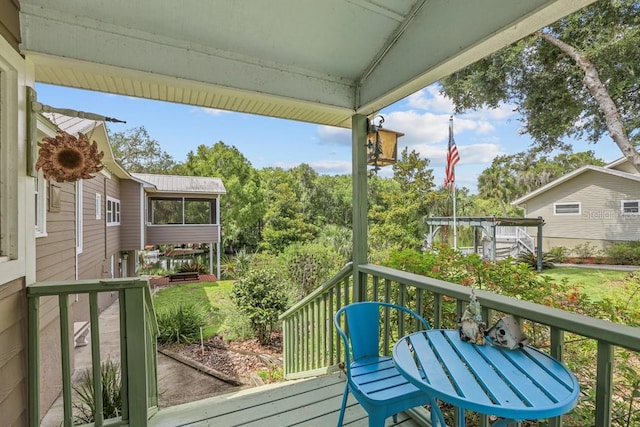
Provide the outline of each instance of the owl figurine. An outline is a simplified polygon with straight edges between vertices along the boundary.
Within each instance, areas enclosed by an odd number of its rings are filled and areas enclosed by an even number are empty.
[[[485,339],[486,325],[482,320],[480,303],[477,300],[474,290],[471,290],[470,302],[468,306],[466,307],[458,325],[459,327],[460,338],[464,341],[480,345],[485,345]]]

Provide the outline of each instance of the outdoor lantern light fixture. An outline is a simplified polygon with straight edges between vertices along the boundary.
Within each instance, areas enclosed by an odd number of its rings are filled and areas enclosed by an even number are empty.
[[[385,118],[379,114],[372,119],[367,121],[367,164],[374,166],[372,170],[375,174],[382,167],[397,163],[397,139],[405,134],[398,132],[381,128]],[[378,120],[377,124],[374,122]]]

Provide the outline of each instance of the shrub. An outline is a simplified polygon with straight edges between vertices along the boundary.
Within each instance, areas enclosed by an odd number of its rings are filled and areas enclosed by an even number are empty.
[[[101,366],[102,395],[103,415],[104,419],[114,418],[120,416],[122,411],[122,390],[120,368],[117,363],[107,360]],[[78,385],[74,385],[73,389],[80,401],[73,401],[73,407],[77,411],[74,417],[74,424],[87,424],[95,421],[95,417],[96,403],[94,397],[94,391],[93,374],[90,368],[83,371],[81,381]]]
[[[243,247],[234,256],[224,255],[221,264],[221,273],[224,278],[228,280],[235,280],[240,278],[248,270],[252,257],[252,255]]]
[[[640,265],[640,242],[626,242],[622,243],[615,243],[606,250],[606,254],[613,264],[626,265]]]
[[[295,243],[287,247],[282,255],[284,260],[288,280],[296,290],[297,298],[302,298],[307,295],[338,271],[341,263],[341,258],[339,254],[326,245],[322,245],[317,243]]]
[[[269,344],[271,332],[277,323],[279,315],[286,309],[287,301],[285,290],[280,276],[274,268],[266,267],[252,267],[242,279],[233,286],[232,299],[240,311],[246,315],[250,322],[255,335],[261,344]]]
[[[526,264],[532,268],[537,269],[538,264],[538,260],[537,253],[532,252],[527,250],[519,255],[516,260],[518,262]],[[542,252],[542,268],[554,268],[554,263],[558,261],[553,254],[549,252]]]
[[[177,304],[173,304],[157,312],[157,319],[159,331],[158,338],[158,343],[162,345],[176,343],[193,343],[198,341],[200,337],[200,328],[206,327],[208,319],[208,308],[202,305],[189,302],[184,302]]]
[[[554,262],[562,263],[566,261],[570,252],[571,251],[567,248],[563,246],[558,246],[551,248],[548,252],[549,255],[553,257],[555,261]]]
[[[588,258],[595,256],[598,252],[593,244],[589,242],[585,242],[585,243],[578,245],[574,247],[573,252],[579,257],[583,259]]]
[[[177,272],[181,273],[184,272],[197,272],[203,274],[207,274],[208,270],[207,266],[203,264],[196,261],[188,261],[190,262],[183,263],[178,267]]]

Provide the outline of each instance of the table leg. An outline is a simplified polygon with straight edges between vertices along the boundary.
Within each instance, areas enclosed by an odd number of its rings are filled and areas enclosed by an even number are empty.
[[[465,409],[463,408],[457,408],[458,416],[458,426],[461,427],[465,427],[466,423],[465,416]]]

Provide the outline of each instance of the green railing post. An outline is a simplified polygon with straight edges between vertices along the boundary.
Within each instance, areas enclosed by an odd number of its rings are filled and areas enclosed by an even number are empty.
[[[148,388],[146,346],[146,334],[144,304],[144,289],[140,287],[132,287],[124,290],[124,300],[119,303],[124,304],[125,322],[125,333],[127,344],[126,354],[120,356],[126,359],[128,383],[128,396],[129,426],[146,426],[148,419]],[[138,339],[128,339],[134,336]]]
[[[73,426],[72,402],[72,390],[71,377],[72,373],[71,360],[71,346],[69,336],[68,294],[64,293],[59,295],[60,329],[62,361],[63,404],[64,410],[64,426],[69,427]]]
[[[613,359],[614,357],[613,346],[608,343],[602,341],[598,341],[597,350],[597,364],[596,387],[596,394],[595,401],[596,405],[595,424],[596,427],[607,427],[611,426],[611,408],[613,380]]]
[[[39,307],[40,301],[39,297],[28,298],[28,394],[29,422],[29,427],[38,427],[40,424],[39,410],[40,398],[40,389],[39,385],[40,371],[40,357],[39,334]]]
[[[366,116],[357,114],[352,117],[352,169],[353,185],[352,190],[353,208],[352,228],[353,226],[353,263],[355,267],[353,295],[353,301],[364,301],[366,297],[366,277],[360,274],[358,270],[358,266],[367,263],[368,221],[368,200],[367,181],[368,177],[367,168],[367,151],[366,144],[368,125],[368,120]]]

